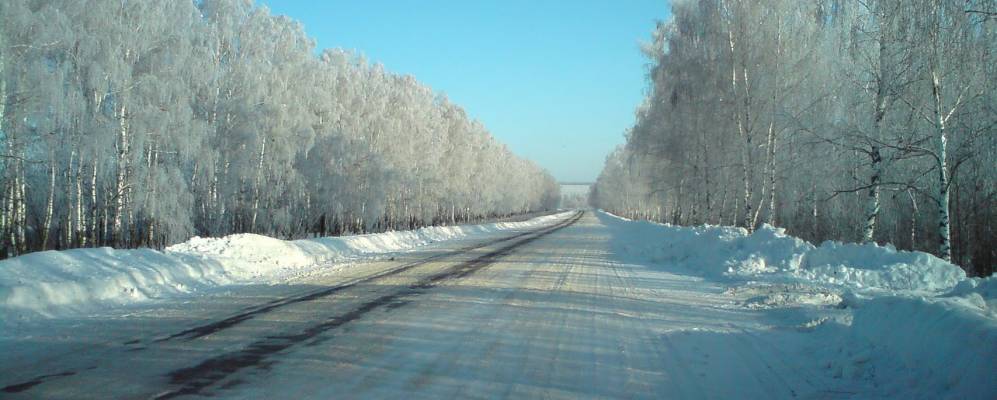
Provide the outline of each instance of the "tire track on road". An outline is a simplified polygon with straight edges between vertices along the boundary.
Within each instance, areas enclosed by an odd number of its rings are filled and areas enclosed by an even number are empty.
[[[439,254],[423,259],[404,264],[396,268],[353,280],[339,285],[310,291],[303,294],[273,300],[256,307],[251,307],[244,311],[224,319],[186,329],[180,332],[161,338],[153,340],[154,344],[177,339],[191,340],[206,336],[232,327],[258,316],[293,304],[317,300],[355,286],[401,273],[431,262],[461,254],[485,247],[510,241],[538,232],[536,231],[528,231],[497,240],[474,244],[453,251]],[[137,342],[132,341],[124,344],[136,344]],[[551,227],[547,227],[540,230],[547,229]]]
[[[305,342],[312,341],[307,345],[316,345],[325,340],[318,336],[361,318],[368,313],[383,306],[395,303],[399,298],[417,295],[440,284],[444,281],[463,278],[492,263],[520,247],[575,223],[583,216],[585,212],[579,212],[568,219],[552,226],[508,238],[491,244],[505,242],[519,238],[526,237],[468,261],[463,262],[410,285],[404,289],[380,296],[362,304],[347,313],[335,316],[317,324],[305,328],[296,333],[270,336],[252,343],[241,349],[210,358],[190,367],[177,369],[167,374],[170,384],[177,388],[155,395],[153,399],[169,399],[181,396],[195,395],[240,371],[265,364],[270,365],[275,361],[269,360],[273,355]],[[402,303],[397,307],[403,307],[406,303]]]
[[[91,351],[79,350],[61,354],[60,357],[78,354],[92,354],[93,347],[99,347],[105,351],[121,351],[119,346],[125,346],[125,352],[140,352],[150,349],[150,345],[178,340],[186,342],[201,338],[231,328],[260,316],[293,305],[323,299],[347,289],[399,274],[429,263],[465,254],[475,250],[512,241],[560,227],[565,224],[574,223],[581,215],[577,214],[555,224],[497,239],[472,244],[400,265],[394,268],[358,278],[333,286],[305,291],[244,308],[235,314],[225,318],[185,329],[179,332],[149,339],[144,338],[136,338],[124,341],[117,340],[90,345]],[[10,393],[27,391],[40,384],[73,376],[82,370],[91,370],[99,368],[96,365],[74,370],[60,370],[56,373],[41,374],[22,381],[12,383],[0,388],[0,392]],[[403,294],[412,294],[410,291]]]

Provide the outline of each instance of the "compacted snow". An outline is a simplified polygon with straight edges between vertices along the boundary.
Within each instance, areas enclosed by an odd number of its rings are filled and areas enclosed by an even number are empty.
[[[571,221],[571,212],[515,225],[452,228],[462,233],[411,232],[289,242],[243,235],[219,239],[196,239],[163,252],[91,250],[106,276],[129,276],[126,261],[154,271],[181,271],[164,265],[215,265],[200,272],[174,273],[190,281],[180,292],[195,286],[213,289],[172,297],[166,289],[143,296],[160,298],[120,307],[76,293],[34,308],[5,302],[4,312],[18,311],[24,321],[0,336],[2,394],[17,398],[91,398],[95,397],[348,398],[819,398],[995,398],[997,387],[993,374],[997,357],[997,280],[966,278],[959,268],[924,253],[897,251],[891,247],[829,243],[815,246],[767,226],[753,233],[726,227],[680,227],[629,221],[601,212],[586,212],[578,222],[555,231],[528,232]],[[83,253],[53,252],[38,258],[57,265],[59,255],[92,269]],[[69,287],[76,278],[53,271],[44,277],[51,288]],[[23,271],[30,258],[22,257],[7,262]],[[165,276],[163,285],[182,281]],[[4,294],[11,293],[4,273]],[[40,263],[43,272],[56,268]]]

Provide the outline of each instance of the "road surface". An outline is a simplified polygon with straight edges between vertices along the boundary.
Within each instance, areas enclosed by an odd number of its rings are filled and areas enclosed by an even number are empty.
[[[612,251],[613,231],[592,212],[578,213],[540,230],[514,232],[499,238],[447,242],[387,259],[306,277],[284,285],[240,286],[167,304],[135,307],[53,327],[50,334],[26,337],[0,368],[0,397],[85,399],[254,398],[322,399],[339,398],[540,398],[563,399],[608,398],[847,398],[827,371],[804,356],[820,344],[800,340],[801,334],[768,313],[739,306],[723,286],[679,271],[628,263]]]

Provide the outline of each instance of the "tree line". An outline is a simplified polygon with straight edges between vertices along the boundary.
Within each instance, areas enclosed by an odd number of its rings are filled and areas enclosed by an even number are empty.
[[[140,0],[4,0],[0,5],[0,225],[4,257],[41,249],[99,246],[163,246],[192,237],[251,232],[287,238],[376,231],[464,221],[554,208],[559,200],[558,186],[548,172],[513,154],[459,107],[411,77],[392,74],[361,56],[340,50],[325,50],[316,56],[315,45],[297,21],[273,14],[249,0],[148,1]]]
[[[594,205],[627,216],[683,224],[726,224],[753,229],[763,223],[785,227],[789,233],[813,241],[834,240],[891,243],[900,248],[927,251],[959,264],[975,275],[991,275],[997,260],[997,66],[997,2],[981,0],[675,0],[670,20],[659,23],[644,50],[650,60],[648,94],[623,145],[609,156],[591,196]]]

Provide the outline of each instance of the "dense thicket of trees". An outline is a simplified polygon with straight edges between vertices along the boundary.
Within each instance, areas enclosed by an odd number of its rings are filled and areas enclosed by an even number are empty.
[[[243,0],[154,1],[138,0],[5,0],[0,3],[0,225],[5,256],[36,249],[106,245],[127,246],[159,246],[200,235],[254,232],[286,237],[401,228],[554,208],[559,197],[557,184],[547,172],[513,154],[459,108],[409,76],[395,76],[353,54],[329,49],[318,56],[300,24]]]
[[[594,205],[625,215],[684,224],[729,224],[752,229],[765,222],[787,228],[792,234],[816,241],[831,240],[890,242],[902,248],[928,251],[962,265],[972,273],[989,275],[997,261],[997,46],[997,2],[970,0],[689,0],[672,2],[672,19],[658,26],[646,51],[652,60],[649,94],[624,145],[610,156],[592,195]]]

